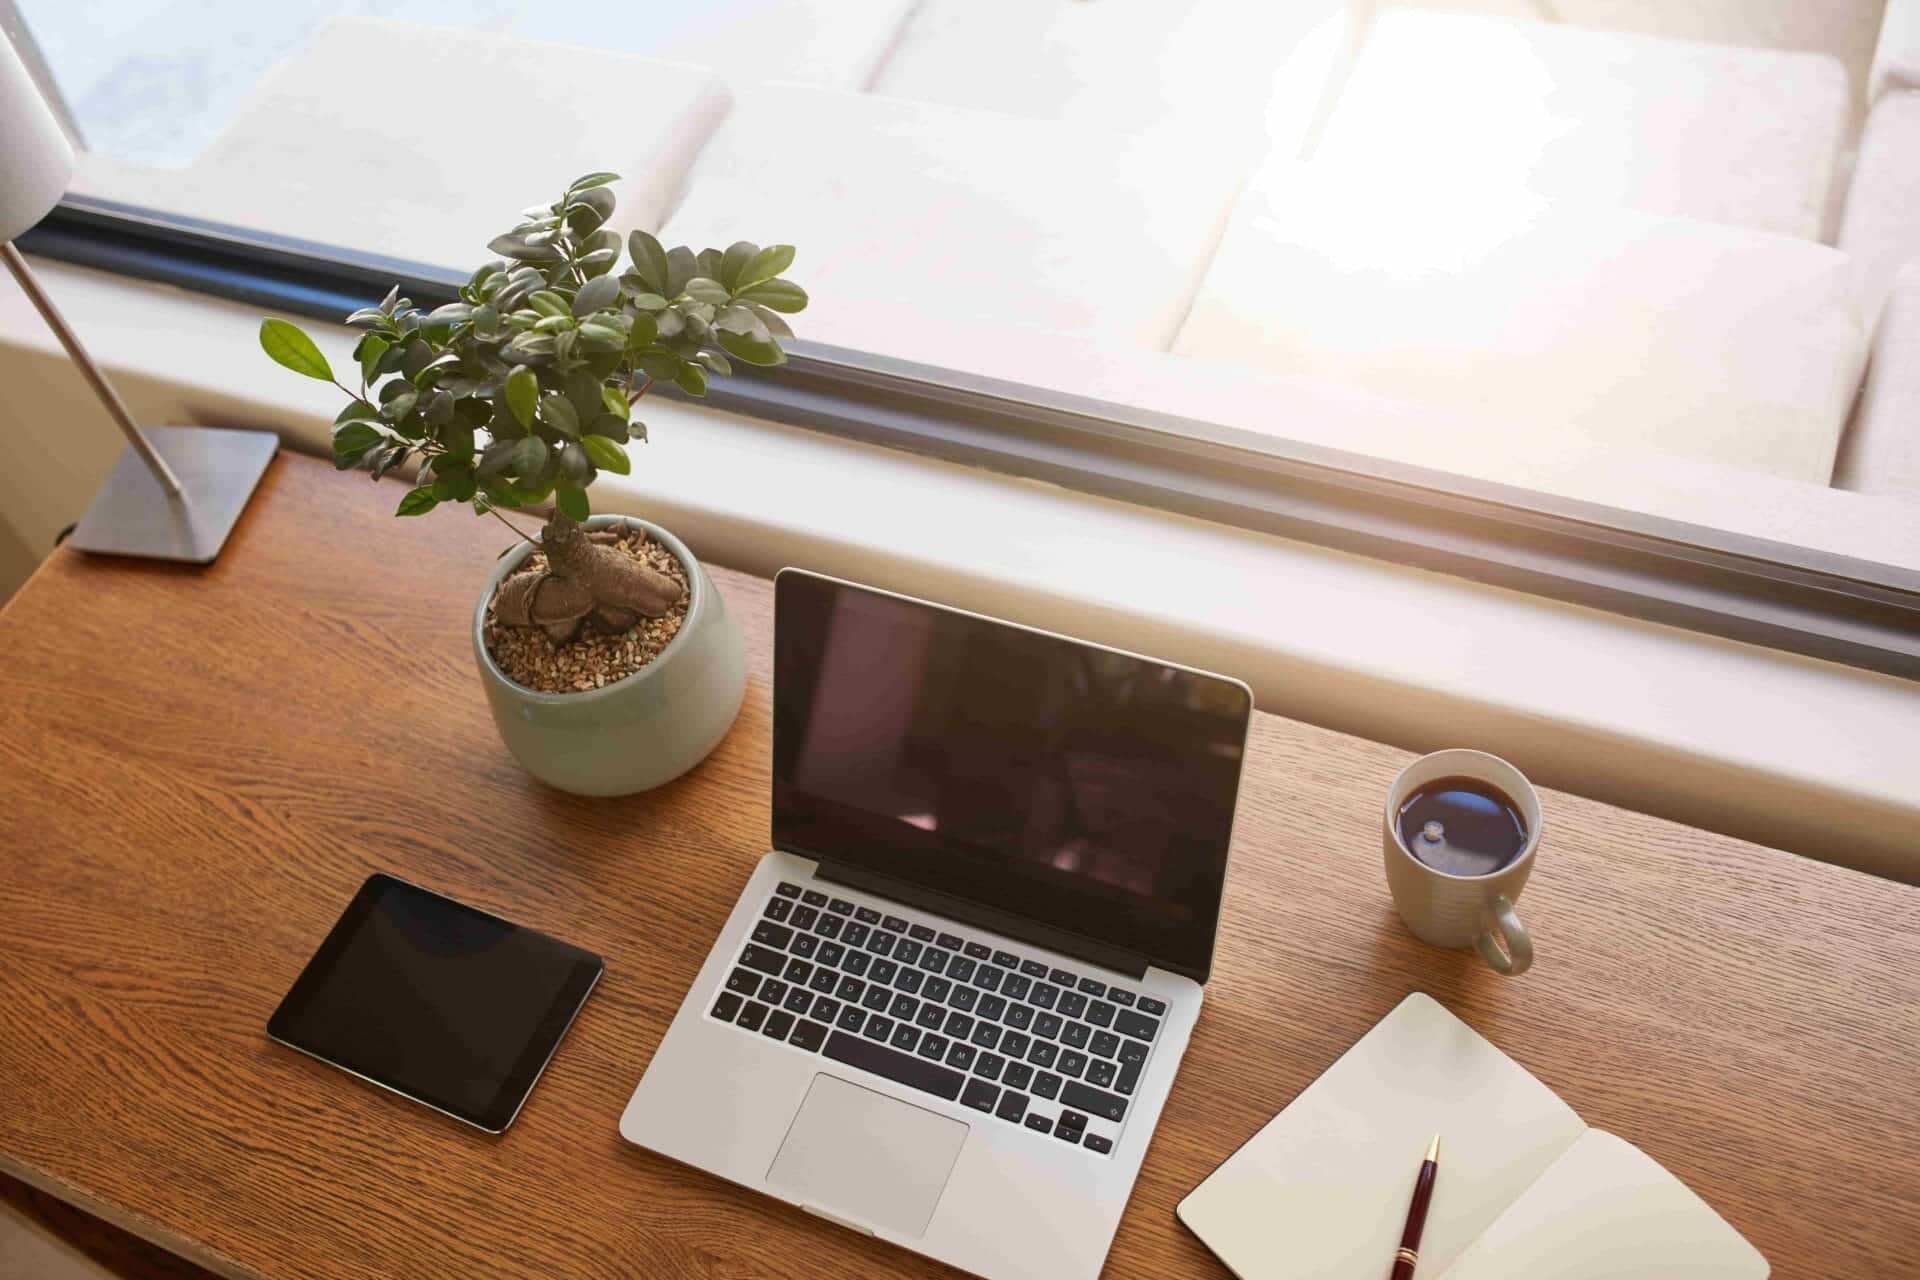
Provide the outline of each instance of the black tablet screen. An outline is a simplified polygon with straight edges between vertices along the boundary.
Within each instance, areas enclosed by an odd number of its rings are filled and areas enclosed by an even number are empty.
[[[491,1131],[509,1123],[601,971],[597,956],[385,875],[374,875],[363,886],[269,1022],[270,1036]]]

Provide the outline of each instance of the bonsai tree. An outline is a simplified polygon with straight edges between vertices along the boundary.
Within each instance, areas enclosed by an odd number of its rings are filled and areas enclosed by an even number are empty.
[[[614,209],[613,173],[578,178],[552,205],[537,206],[487,247],[500,257],[475,270],[455,301],[425,313],[393,289],[379,305],[354,312],[345,323],[365,331],[352,353],[359,367],[359,391],[339,383],[323,354],[301,329],[281,319],[264,319],[259,336],[267,355],[297,373],[331,382],[350,398],[332,428],[336,468],[364,467],[375,480],[417,458],[418,481],[399,501],[397,516],[420,516],[443,504],[462,503],[527,537],[501,509],[531,509],[546,516],[539,537],[546,568],[504,582],[495,600],[495,618],[508,626],[537,627],[562,644],[589,618],[602,633],[618,634],[673,607],[683,593],[679,582],[590,538],[580,526],[590,515],[588,490],[601,472],[629,473],[628,441],[647,439],[632,407],[657,383],[671,383],[689,395],[704,395],[708,375],[729,375],[733,359],[765,367],[786,361],[779,341],[793,333],[779,314],[803,310],[807,294],[781,275],[795,258],[793,246],[738,242],[726,249],[665,248],[644,230],[628,236],[629,266],[617,274],[623,242],[606,225]]]

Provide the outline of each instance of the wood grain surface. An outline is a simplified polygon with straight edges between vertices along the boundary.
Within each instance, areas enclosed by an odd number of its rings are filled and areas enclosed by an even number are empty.
[[[490,520],[389,518],[398,490],[283,454],[216,565],[202,569],[55,554],[0,615],[0,814],[0,1169],[232,1277],[829,1277],[941,1274],[945,1269],[621,1143],[619,1113],[768,837],[769,584],[722,570],[715,577],[747,627],[753,672],[741,718],[715,755],[682,781],[634,799],[580,800],[541,787],[517,769],[496,738],[470,661],[468,616],[505,533]],[[1629,1138],[1682,1178],[1767,1255],[1778,1277],[1915,1275],[1920,1230],[1920,891],[1558,793],[1544,793],[1546,839],[1522,909],[1540,944],[1534,971],[1516,981],[1412,940],[1393,915],[1380,868],[1378,807],[1406,753],[1262,714],[1253,731],[1214,978],[1190,1049],[1113,1248],[1106,1275],[1141,1279],[1225,1274],[1174,1219],[1178,1199],[1410,990],[1428,990],[1562,1094],[1591,1123]],[[267,1041],[264,1021],[360,881],[384,869],[602,952],[607,974],[512,1130],[493,1140]]]

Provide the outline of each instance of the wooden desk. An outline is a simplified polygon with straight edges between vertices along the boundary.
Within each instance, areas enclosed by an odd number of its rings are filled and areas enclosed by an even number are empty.
[[[938,1273],[944,1269],[620,1143],[616,1118],[767,838],[769,586],[761,579],[715,575],[747,628],[754,672],[741,718],[718,752],[685,780],[627,801],[585,801],[542,789],[515,767],[495,737],[467,651],[468,612],[503,537],[490,520],[388,518],[398,490],[283,455],[216,565],[204,570],[56,554],[0,616],[0,810],[7,816],[0,888],[0,1168],[231,1276],[852,1276]],[[1399,926],[1383,886],[1375,813],[1404,752],[1262,714],[1254,729],[1215,974],[1198,1028],[1111,1255],[1109,1277],[1223,1275],[1173,1217],[1176,1200],[1411,989],[1429,990],[1555,1088],[1589,1121],[1633,1140],[1691,1185],[1768,1256],[1778,1277],[1912,1274],[1920,1238],[1920,891],[1563,795],[1546,793],[1546,843],[1523,907],[1541,945],[1532,974],[1503,981],[1472,957],[1419,946]],[[268,1042],[263,1022],[363,877],[387,869],[602,952],[607,974],[513,1129],[495,1141]]]

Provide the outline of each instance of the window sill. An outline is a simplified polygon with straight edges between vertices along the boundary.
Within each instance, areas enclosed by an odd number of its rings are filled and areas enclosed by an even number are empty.
[[[1542,783],[1900,879],[1920,882],[1920,860],[1909,836],[1920,815],[1920,685],[838,439],[663,401],[645,409],[653,443],[635,450],[635,475],[596,487],[601,505],[659,519],[713,561],[764,573],[793,563],[1236,674],[1252,684],[1263,709],[1417,750],[1470,743],[1503,754]],[[294,446],[322,452],[338,393],[284,372],[257,354],[255,310],[66,266],[36,263],[48,287],[144,420],[278,428]],[[10,504],[3,520],[27,546],[42,547],[81,510],[119,448],[97,411],[24,298],[0,294],[0,380],[16,440],[48,456],[47,484]],[[347,330],[318,335],[336,367],[351,367]]]

